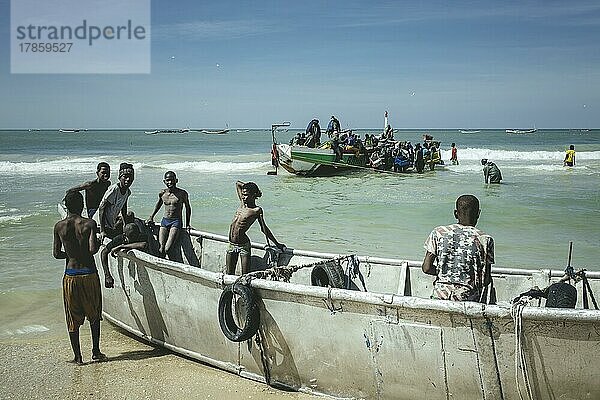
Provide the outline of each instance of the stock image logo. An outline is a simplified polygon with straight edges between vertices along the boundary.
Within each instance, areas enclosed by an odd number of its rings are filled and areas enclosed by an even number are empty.
[[[150,0],[132,0],[122,4],[88,0],[78,1],[45,2],[40,0],[11,0],[11,73],[150,73]]]

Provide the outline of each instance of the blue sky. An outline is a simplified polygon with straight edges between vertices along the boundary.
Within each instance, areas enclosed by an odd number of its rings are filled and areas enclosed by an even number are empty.
[[[600,1],[437,2],[371,1],[152,1],[152,74],[132,75],[10,74],[10,1],[0,0],[0,94],[0,128],[80,127],[85,128],[175,128],[270,127],[271,122],[290,120],[293,126],[303,127],[315,116],[325,124],[332,114],[338,116],[344,128],[367,128],[382,126],[383,110],[390,110],[390,121],[395,128],[515,128],[600,128]]]

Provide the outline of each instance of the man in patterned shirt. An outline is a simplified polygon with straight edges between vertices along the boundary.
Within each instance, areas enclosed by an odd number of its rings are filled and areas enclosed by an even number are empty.
[[[475,227],[480,214],[479,201],[474,195],[462,195],[457,199],[454,214],[459,223],[436,227],[431,233],[425,242],[424,246],[426,253],[422,266],[423,272],[436,276],[432,298],[445,300],[466,301],[481,301],[485,286],[491,283],[491,266],[494,262],[494,239]]]

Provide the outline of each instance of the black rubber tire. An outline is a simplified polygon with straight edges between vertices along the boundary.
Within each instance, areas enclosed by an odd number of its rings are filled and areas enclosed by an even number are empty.
[[[548,292],[547,296],[546,307],[551,308],[575,308],[577,301],[577,291],[575,287],[567,283],[563,282],[559,282],[553,284],[548,287]]]
[[[345,275],[343,270],[339,264],[334,262],[333,262],[322,265],[318,265],[314,267],[311,273],[311,284],[314,286],[338,288],[345,288]]]
[[[254,291],[251,287],[238,284],[234,284],[226,287],[220,297],[218,307],[218,316],[221,329],[224,335],[230,340],[234,342],[240,342],[245,341],[253,337],[258,330],[260,322],[260,312]],[[245,310],[246,320],[242,329],[236,324],[232,308],[232,301],[234,294],[240,297]]]

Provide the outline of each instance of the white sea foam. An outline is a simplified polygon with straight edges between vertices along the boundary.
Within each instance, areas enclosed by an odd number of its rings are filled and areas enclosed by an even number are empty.
[[[34,214],[18,214],[16,215],[12,215],[0,216],[0,224],[8,224],[18,222],[25,218],[32,216]]]
[[[260,170],[272,165],[270,162],[242,162],[240,163],[215,161],[217,162],[201,161],[194,162],[180,162],[160,165],[159,168],[166,169],[171,169],[179,171],[183,170],[188,171],[215,172],[224,172],[222,173],[243,171]]]
[[[524,151],[502,150],[494,150],[482,148],[460,148],[458,151],[458,160],[480,160],[486,158],[495,161],[501,160],[526,161],[556,161],[560,163],[564,160],[565,155],[564,151]],[[576,153],[577,160],[600,160],[600,151],[580,152]],[[446,160],[450,159],[451,154],[450,150],[442,150],[442,159]]]
[[[62,174],[66,172],[87,173],[95,170],[98,160],[97,158],[78,158],[74,159],[66,158],[67,159],[48,160],[33,162],[20,162],[0,161],[0,174],[13,174],[17,173],[22,174]],[[147,168],[166,169],[211,172],[230,172],[256,170],[260,170],[269,166],[271,162],[235,162],[213,161],[192,161],[169,163],[164,163],[164,160],[160,160],[155,164],[147,162],[133,162],[135,171]],[[113,165],[119,165],[115,161]]]
[[[12,335],[26,335],[31,333],[35,333],[46,332],[50,330],[50,328],[48,328],[43,325],[27,325],[12,331],[5,331],[5,334]]]
[[[90,170],[95,171],[97,160],[86,158],[84,159],[64,159],[43,161],[31,162],[20,162],[0,161],[0,173],[41,174],[61,174],[67,172],[89,172]]]

